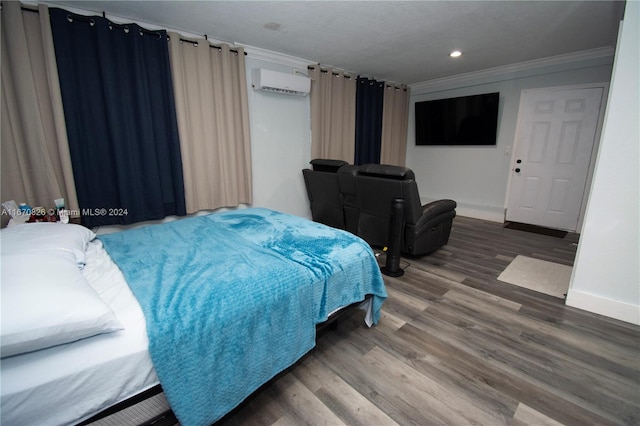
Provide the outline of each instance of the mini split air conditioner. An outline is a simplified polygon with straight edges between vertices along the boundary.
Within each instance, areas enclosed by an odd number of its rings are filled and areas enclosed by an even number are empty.
[[[298,96],[306,96],[310,91],[310,79],[307,77],[283,73],[265,69],[252,69],[252,87],[256,90]]]

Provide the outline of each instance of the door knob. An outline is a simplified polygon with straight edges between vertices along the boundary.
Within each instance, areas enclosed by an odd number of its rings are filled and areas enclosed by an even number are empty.
[[[519,164],[523,161],[520,159],[519,159],[515,162],[518,164]]]
[[[520,168],[515,168],[515,172],[518,173],[520,172]]]

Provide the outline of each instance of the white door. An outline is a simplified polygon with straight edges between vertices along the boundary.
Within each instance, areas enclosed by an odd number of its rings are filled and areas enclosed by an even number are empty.
[[[522,91],[514,151],[511,180],[507,204],[506,220],[572,231],[576,231],[584,193],[600,112],[603,88],[579,88],[575,89],[546,89],[526,90]]]

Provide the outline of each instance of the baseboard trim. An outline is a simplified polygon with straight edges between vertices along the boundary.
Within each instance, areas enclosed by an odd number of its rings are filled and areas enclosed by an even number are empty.
[[[492,211],[473,208],[458,205],[456,209],[456,214],[461,216],[484,220],[494,222],[500,223],[504,223],[504,214],[500,211]]]
[[[605,298],[597,295],[576,290],[569,289],[566,300],[566,305],[612,318],[637,325],[640,325],[640,306]]]
[[[461,202],[457,202],[456,215],[477,219],[500,223],[504,223],[504,208],[475,204]],[[439,200],[441,198],[424,197],[420,197],[421,203],[423,205],[433,201]]]

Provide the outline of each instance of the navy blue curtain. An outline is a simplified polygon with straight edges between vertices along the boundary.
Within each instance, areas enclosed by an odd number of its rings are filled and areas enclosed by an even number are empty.
[[[383,108],[384,92],[384,83],[371,79],[358,77],[357,81],[356,100],[355,149],[355,155],[354,164],[358,165],[370,163],[380,164]]]
[[[80,16],[61,9],[50,8],[50,15],[74,176],[83,223],[90,227],[111,224],[127,224],[145,220],[164,218],[168,215],[186,215],[178,130],[175,112],[166,31],[149,31],[134,24],[115,24],[104,18]]]

